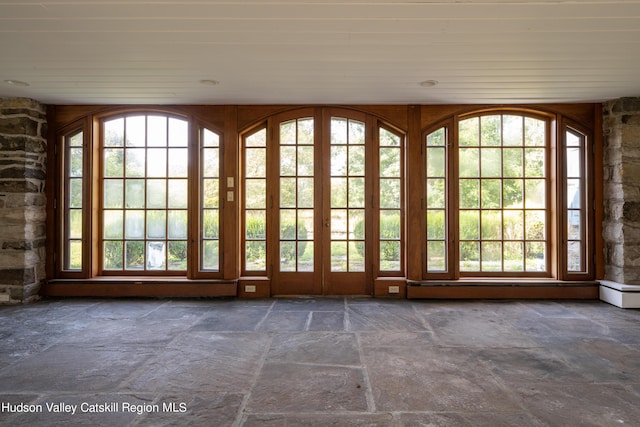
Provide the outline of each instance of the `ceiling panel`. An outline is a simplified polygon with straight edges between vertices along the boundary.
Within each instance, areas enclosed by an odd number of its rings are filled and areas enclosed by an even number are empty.
[[[31,1],[0,1],[0,96],[23,96],[58,104],[104,103],[239,104],[264,103],[447,103],[593,102],[640,94],[640,0],[544,0],[340,1],[336,0],[224,1],[121,0]],[[438,80],[434,88],[421,87],[421,80]],[[7,80],[27,81],[27,87],[8,85]],[[201,80],[216,80],[218,85],[202,85]]]

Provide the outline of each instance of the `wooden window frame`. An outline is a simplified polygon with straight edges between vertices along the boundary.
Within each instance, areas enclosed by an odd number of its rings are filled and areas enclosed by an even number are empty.
[[[447,223],[448,231],[447,235],[449,260],[446,272],[429,271],[427,264],[427,236],[425,222],[422,249],[422,279],[429,280],[507,279],[517,277],[526,277],[532,279],[551,279],[567,281],[585,281],[594,279],[597,258],[594,253],[595,245],[595,227],[594,220],[596,208],[588,206],[584,210],[585,268],[583,272],[567,272],[566,246],[567,234],[566,226],[567,218],[564,184],[566,174],[564,160],[565,134],[569,130],[584,136],[586,142],[583,167],[587,175],[585,179],[585,192],[587,200],[595,200],[594,173],[590,173],[595,163],[593,159],[593,139],[589,130],[574,121],[567,119],[561,115],[528,108],[489,108],[453,115],[449,118],[423,128],[421,142],[423,191],[426,191],[426,139],[428,135],[444,127],[447,137],[446,146],[450,149],[447,159],[447,192],[448,201],[446,207],[449,211]],[[547,257],[546,270],[540,273],[523,270],[512,272],[508,271],[490,272],[477,271],[461,272],[459,262],[460,253],[459,242],[459,179],[457,169],[459,162],[458,151],[459,147],[459,121],[469,118],[486,116],[488,115],[515,115],[542,120],[546,123],[545,136],[546,140],[545,177],[547,191],[546,198],[546,233]],[[424,193],[422,207],[422,218],[426,218],[426,193]]]
[[[135,107],[116,109],[89,115],[59,129],[55,134],[54,163],[59,171],[54,180],[54,198],[53,205],[55,221],[59,228],[51,233],[56,242],[55,249],[50,257],[54,277],[59,279],[90,280],[103,278],[126,279],[148,278],[223,279],[225,274],[224,247],[225,241],[224,234],[225,200],[223,192],[224,164],[224,134],[219,128],[195,117],[172,109]],[[187,249],[187,269],[181,270],[102,270],[102,221],[101,217],[103,196],[102,174],[103,123],[107,120],[130,116],[152,116],[154,115],[184,120],[188,127],[187,143],[186,147],[189,165],[187,173],[188,203],[187,211],[188,223],[186,243]],[[207,129],[219,136],[220,157],[219,162],[219,229],[220,255],[218,270],[205,270],[201,268],[200,197],[200,133],[202,129]],[[67,174],[65,152],[65,138],[77,132],[83,132],[83,235],[84,239],[82,268],[78,270],[64,269],[65,238],[63,225],[67,214],[64,185]]]

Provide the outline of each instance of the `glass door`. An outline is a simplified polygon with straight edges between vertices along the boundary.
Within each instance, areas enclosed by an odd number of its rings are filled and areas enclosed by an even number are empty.
[[[329,154],[326,158],[324,182],[325,191],[324,196],[325,209],[324,246],[325,260],[324,269],[325,293],[332,294],[362,295],[371,293],[370,277],[371,273],[369,257],[372,251],[368,234],[371,227],[370,209],[371,203],[366,202],[372,200],[370,185],[367,181],[368,171],[365,116],[349,114],[348,118],[337,114],[329,114],[327,137],[325,141]]]
[[[275,125],[277,167],[273,168],[273,175],[272,197],[275,202],[273,219],[274,223],[272,241],[276,242],[275,259],[273,263],[273,289],[275,294],[322,294],[321,269],[322,258],[320,248],[321,216],[318,212],[321,205],[321,196],[317,190],[316,171],[318,151],[316,140],[315,118],[311,115],[306,117],[278,120]]]

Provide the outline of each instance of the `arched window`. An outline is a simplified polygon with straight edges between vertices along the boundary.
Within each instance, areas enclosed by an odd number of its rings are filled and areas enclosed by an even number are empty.
[[[507,276],[553,277],[564,279],[573,272],[587,272],[587,212],[585,208],[587,157],[585,134],[570,128],[553,135],[555,124],[552,117],[511,111],[459,116],[424,133],[425,172],[425,210],[426,224],[425,249],[425,277],[456,278],[462,277]]]
[[[221,229],[221,135],[214,130],[181,116],[167,113],[135,111],[95,118],[93,140],[87,137],[86,124],[61,134],[60,142],[62,146],[60,191],[61,259],[57,266],[60,277],[91,278],[97,276],[157,276],[214,277],[221,272],[220,251]],[[193,142],[191,130],[195,125],[197,140]]]

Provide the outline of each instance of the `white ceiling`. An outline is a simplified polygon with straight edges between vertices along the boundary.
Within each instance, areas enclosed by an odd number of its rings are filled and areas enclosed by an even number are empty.
[[[126,103],[181,104],[351,104],[592,102],[628,96],[640,96],[640,0],[377,0],[373,1],[295,0],[176,1],[166,0],[0,0],[0,96],[28,97],[52,104]],[[440,83],[433,88],[423,88],[418,83],[432,79]],[[6,80],[29,82],[29,87],[10,86]],[[217,86],[200,84],[203,79],[217,80]]]

